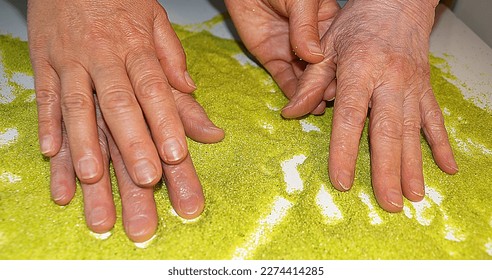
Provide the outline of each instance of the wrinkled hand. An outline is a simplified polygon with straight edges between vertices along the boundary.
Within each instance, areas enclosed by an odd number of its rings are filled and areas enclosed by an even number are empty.
[[[313,63],[321,62],[323,58],[320,42],[320,37],[327,30],[339,8],[336,0],[308,0],[304,1],[290,0],[225,0],[227,8],[242,40],[246,47],[268,71],[288,98],[293,96],[300,76],[306,67],[306,62]],[[323,114],[326,104],[320,101],[317,107],[313,109],[312,114]],[[334,95],[335,85],[329,88],[333,93],[326,93],[330,96]]]
[[[129,176],[135,184],[145,187],[153,187],[162,177],[161,160],[170,165],[178,164],[186,159],[188,154],[184,128],[174,101],[171,86],[183,92],[190,93],[196,88],[186,70],[185,55],[180,43],[169,22],[165,11],[156,0],[103,0],[99,1],[83,0],[64,1],[58,0],[37,1],[31,0],[28,4],[28,30],[31,59],[35,76],[36,99],[38,106],[39,134],[41,150],[44,155],[50,157],[57,154],[62,144],[62,118],[65,125],[70,152],[77,177],[85,184],[93,184],[100,181],[106,173],[105,156],[99,144],[93,93],[95,89],[102,114],[118,148]]]
[[[109,169],[109,163],[112,161],[122,202],[122,216],[124,228],[127,235],[133,242],[144,242],[153,236],[158,226],[157,212],[152,188],[142,188],[136,185],[131,178],[124,164],[119,150],[102,116],[98,107],[96,108],[99,143],[103,156],[103,162],[104,174],[100,180],[91,184],[81,182],[84,204],[84,209],[87,225],[95,233],[105,233],[112,229],[116,220],[116,212],[112,194]],[[193,218],[199,215],[204,207],[204,198],[201,186],[189,155],[179,164],[172,165],[161,163],[172,206],[181,217],[188,218]],[[208,143],[220,141],[224,135],[222,131],[214,126],[198,103],[190,95],[173,91],[177,106],[187,134],[197,141]],[[72,199],[76,190],[74,169],[72,163],[68,137],[63,126],[63,137],[60,151],[51,158],[51,190],[52,198],[58,205],[67,205]]]
[[[322,62],[308,66],[299,81],[299,85],[289,104],[283,109],[282,114],[290,118],[302,116],[310,112],[326,97],[325,92],[336,77],[336,94],[329,157],[329,172],[331,181],[336,188],[343,191],[351,188],[354,178],[354,172],[362,130],[369,111],[369,128],[372,182],[376,198],[381,207],[391,212],[400,211],[403,206],[402,194],[412,201],[420,201],[424,195],[424,184],[420,138],[420,129],[422,128],[437,164],[445,173],[454,174],[458,171],[448,139],[441,111],[433,94],[430,82],[430,69],[428,60],[429,38],[434,19],[434,10],[438,1],[377,1],[351,0],[339,13],[322,39],[324,58]]]

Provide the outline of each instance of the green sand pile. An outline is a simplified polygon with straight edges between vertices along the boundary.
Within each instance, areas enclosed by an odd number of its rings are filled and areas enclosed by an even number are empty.
[[[7,143],[0,142],[0,259],[223,259],[240,258],[263,259],[492,259],[492,189],[490,185],[492,181],[492,140],[488,135],[492,122],[492,114],[465,100],[459,90],[448,81],[452,76],[443,70],[445,62],[436,58],[432,59],[432,83],[439,102],[445,113],[446,122],[460,170],[456,176],[445,175],[434,163],[428,145],[422,140],[427,195],[422,203],[405,202],[405,211],[394,215],[381,210],[375,201],[370,183],[368,143],[366,130],[361,144],[355,184],[351,191],[343,193],[334,190],[329,183],[326,166],[332,113],[332,107],[321,117],[310,116],[301,120],[283,120],[278,109],[288,102],[264,69],[236,60],[243,52],[237,42],[218,38],[205,31],[189,32],[176,27],[186,51],[190,72],[198,87],[195,96],[214,122],[226,130],[226,137],[220,144],[208,145],[189,142],[192,155],[205,192],[207,206],[202,216],[196,221],[186,223],[172,213],[165,188],[156,189],[155,194],[160,220],[156,236],[146,249],[137,248],[124,234],[119,211],[117,224],[106,241],[95,238],[85,226],[80,188],[71,204],[62,208],[51,201],[49,191],[49,161],[41,156],[37,141],[36,107],[32,91],[14,83],[14,73],[33,75],[29,65],[27,44],[7,36],[0,36],[0,60],[3,64],[6,83],[0,87],[10,87],[15,100],[0,103],[0,136],[15,128],[19,136]],[[283,168],[288,170],[289,160],[292,168],[296,168],[303,182],[290,186],[285,182]],[[120,211],[118,191],[114,185],[114,197]]]

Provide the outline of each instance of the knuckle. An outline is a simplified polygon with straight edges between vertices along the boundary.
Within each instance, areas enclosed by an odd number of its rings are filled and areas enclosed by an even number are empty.
[[[342,124],[351,128],[360,128],[364,126],[367,115],[365,110],[358,106],[350,105],[348,105],[338,109],[336,113],[338,115],[342,122]]]
[[[60,102],[60,96],[55,91],[47,89],[42,89],[42,88],[36,90],[36,102],[39,108],[40,107],[50,107]]]
[[[62,110],[64,113],[64,115],[75,116],[83,115],[86,110],[94,106],[92,96],[78,92],[70,92],[72,93],[67,93],[62,96]]]
[[[156,118],[155,123],[152,127],[151,129],[153,132],[157,132],[166,136],[167,137],[171,137],[174,135],[178,135],[179,127],[181,124],[181,122],[178,117],[173,115],[174,114],[166,114],[166,116],[162,117]]]
[[[444,124],[444,118],[442,113],[440,109],[439,108],[435,108],[430,110],[429,110],[424,114],[426,123],[432,126],[443,126]]]
[[[136,84],[138,94],[138,98],[145,102],[150,101],[155,104],[156,103],[161,103],[165,101],[166,97],[165,93],[170,91],[169,87],[161,78],[156,76],[152,74],[148,74],[147,76],[142,79],[141,78],[142,82]]]
[[[401,121],[398,121],[398,118],[387,114],[382,115],[384,116],[376,117],[371,127],[372,133],[373,133],[383,138],[390,139],[398,140],[402,138],[403,134],[403,126]]]
[[[403,123],[403,131],[406,133],[414,133],[420,131],[421,127],[421,125],[420,120],[413,118],[408,118],[410,119],[405,119]]]
[[[101,110],[109,112],[113,114],[123,114],[134,109],[138,105],[136,100],[134,94],[126,88],[121,86],[113,86],[104,92],[97,96],[100,103]]]
[[[138,151],[142,150],[143,147],[146,147],[146,143],[142,137],[130,137],[126,143],[127,149],[130,151]]]

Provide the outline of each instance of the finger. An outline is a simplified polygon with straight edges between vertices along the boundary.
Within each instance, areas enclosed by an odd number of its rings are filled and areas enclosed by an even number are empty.
[[[454,174],[458,172],[458,166],[454,158],[452,149],[450,145],[446,129],[444,123],[444,119],[442,113],[431,89],[429,88],[426,92],[421,100],[420,107],[422,126],[425,136],[431,148],[434,159],[436,163],[440,168],[440,169],[449,174]]]
[[[314,111],[319,105],[323,99],[326,91],[329,89],[334,90],[330,86],[334,80],[336,75],[336,67],[335,60],[336,54],[331,44],[331,37],[327,36],[323,38],[323,45],[325,58],[322,62],[315,64],[311,64],[307,66],[304,72],[298,81],[295,93],[290,99],[290,101],[282,111],[282,115],[287,118],[294,118],[302,116]]]
[[[155,50],[157,57],[166,76],[172,86],[182,92],[190,93],[196,89],[196,85],[187,70],[186,63],[186,56],[180,41],[170,23],[165,10],[161,6],[157,9],[154,24],[154,34]]]
[[[286,97],[290,99],[295,93],[298,81],[296,71],[292,64],[282,60],[273,60],[265,63],[264,64],[265,67],[275,81]]]
[[[104,172],[101,180],[92,184],[81,183],[84,202],[84,211],[87,225],[92,232],[99,233],[106,233],[112,229],[116,220],[116,212],[113,199],[111,185],[109,170],[109,153],[107,141],[102,130],[99,129],[99,141],[103,155],[103,168]]]
[[[402,92],[403,88],[399,83],[392,85],[383,85],[375,89],[372,99],[372,107],[370,115],[369,132],[370,141],[372,182],[375,195],[378,202],[383,209],[392,212],[396,212],[401,210],[403,206],[403,201],[401,187],[402,136],[403,136],[403,96]]]
[[[160,179],[162,175],[162,170],[158,153],[148,131],[147,126],[138,102],[135,96],[125,68],[120,60],[116,58],[106,59],[106,64],[99,64],[90,69],[97,92],[98,101],[104,118],[121,153],[126,166],[133,181],[139,186],[148,187],[154,186]]]
[[[48,63],[39,62],[37,63],[33,63],[33,67],[35,76],[35,84],[36,100],[38,116],[38,134],[41,153],[48,157],[52,157],[57,154],[62,144],[62,127],[61,129],[62,118],[60,96],[61,87],[59,78],[56,72]]]
[[[402,146],[401,169],[401,184],[403,195],[411,201],[419,201],[423,199],[425,193],[424,190],[424,183],[420,137],[421,122],[420,117],[419,102],[418,98],[421,94],[410,94],[405,97],[403,105],[403,123]]]
[[[196,141],[203,143],[215,143],[221,141],[225,135],[223,130],[214,125],[214,124],[208,117],[205,111],[191,95],[182,93],[173,89],[173,93],[177,108],[185,130],[186,135]]]
[[[173,94],[165,76],[160,66],[151,49],[146,50],[141,50],[128,58],[127,65],[128,73],[138,99],[140,105],[145,115],[155,144],[162,160],[169,164],[176,164],[182,161],[188,153],[185,133],[175,103]]]
[[[73,163],[77,176],[82,183],[91,184],[99,181],[103,174],[103,165],[101,151],[99,145],[94,106],[92,86],[89,76],[85,70],[81,67],[71,65],[70,68],[60,69],[61,89],[61,99],[63,118],[69,141],[69,145]]]
[[[326,103],[325,101],[321,101],[321,102],[311,113],[314,115],[320,115],[324,114],[326,107]]]
[[[328,101],[333,101],[335,98],[336,95],[337,81],[335,77],[330,83],[324,93],[323,100]]]
[[[157,211],[154,199],[154,190],[151,188],[141,188],[134,184],[125,166],[120,153],[108,130],[107,135],[110,153],[115,173],[122,202],[122,213],[124,229],[128,237],[134,242],[143,242],[150,239],[156,232],[158,224],[158,220]]]
[[[335,65],[332,59],[325,60],[321,63],[308,65],[303,75],[299,79],[295,94],[291,99],[287,106],[282,109],[282,115],[287,118],[296,118],[308,114],[317,108],[323,99],[326,90],[335,77]]]
[[[362,74],[358,76],[349,75],[351,70],[343,69],[338,80],[337,87],[337,98],[335,99],[329,153],[329,171],[330,179],[335,188],[341,191],[345,191],[351,188],[354,178],[354,172],[357,158],[360,139],[367,115],[368,105],[370,97],[372,93],[372,83],[369,77]]]
[[[73,199],[76,188],[76,180],[68,143],[68,139],[64,127],[63,128],[62,145],[57,154],[50,158],[50,181],[51,195],[54,202],[59,205],[66,205]]]
[[[318,19],[319,1],[315,0],[309,0],[307,1],[295,1],[289,12],[289,19],[291,44],[296,54],[302,59],[310,63],[317,63],[322,61],[324,56],[321,48],[320,39],[318,28]]]
[[[182,163],[175,165],[168,165],[164,163],[163,166],[165,176],[165,180],[171,203],[178,215],[186,219],[192,219],[198,217],[202,212],[204,208],[204,198],[203,191],[190,156],[188,156]]]

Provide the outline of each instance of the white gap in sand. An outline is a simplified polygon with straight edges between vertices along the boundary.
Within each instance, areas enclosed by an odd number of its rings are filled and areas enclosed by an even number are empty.
[[[335,223],[343,219],[343,216],[340,210],[334,202],[332,197],[327,190],[325,186],[326,185],[321,185],[321,187],[316,197],[316,203],[320,209],[322,214],[324,215],[326,219],[325,220],[328,224]]]
[[[12,173],[8,172],[5,172],[0,175],[0,181],[8,183],[16,183],[21,181],[22,179],[21,177]]]
[[[272,232],[275,226],[281,222],[287,214],[289,209],[294,205],[285,198],[279,196],[275,198],[275,199],[271,208],[271,212],[263,219],[259,220],[259,224],[256,229],[252,234],[247,240],[243,246],[236,248],[236,249],[231,259],[238,260],[243,260],[251,257],[254,252],[258,246],[265,242]]]
[[[412,219],[413,215],[412,216],[411,209],[407,206],[406,205],[403,207],[403,211],[406,217],[410,219]]]
[[[418,202],[411,202],[411,203],[415,210],[415,217],[418,223],[425,226],[429,226],[434,218],[430,218],[424,217],[424,214],[427,209],[431,207],[431,205],[427,198],[424,198],[422,201]]]
[[[15,97],[12,92],[12,87],[8,84],[8,80],[5,74],[1,53],[0,55],[0,104],[7,104],[12,102],[15,98]]]
[[[381,218],[376,211],[370,200],[370,199],[369,195],[362,191],[359,193],[359,197],[364,204],[368,207],[369,211],[368,215],[371,221],[369,222],[374,225],[380,224],[383,222]]]
[[[295,155],[292,159],[283,161],[281,164],[281,167],[284,174],[284,180],[287,185],[286,190],[288,194],[293,194],[294,192],[303,191],[303,182],[297,169],[297,166],[303,163],[308,158],[302,154],[300,155]]]
[[[18,138],[19,134],[17,129],[15,128],[9,128],[5,131],[0,133],[0,147],[1,147],[15,141]]]
[[[303,119],[299,121],[301,125],[302,129],[302,131],[307,132],[315,131],[317,132],[321,132],[321,129],[315,125],[311,123],[304,119]]]
[[[281,110],[281,108],[273,105],[269,103],[266,103],[267,108],[273,111],[277,111]]]
[[[485,245],[485,250],[487,253],[488,254],[491,256],[492,256],[492,239],[490,238],[489,238],[487,243]]]

